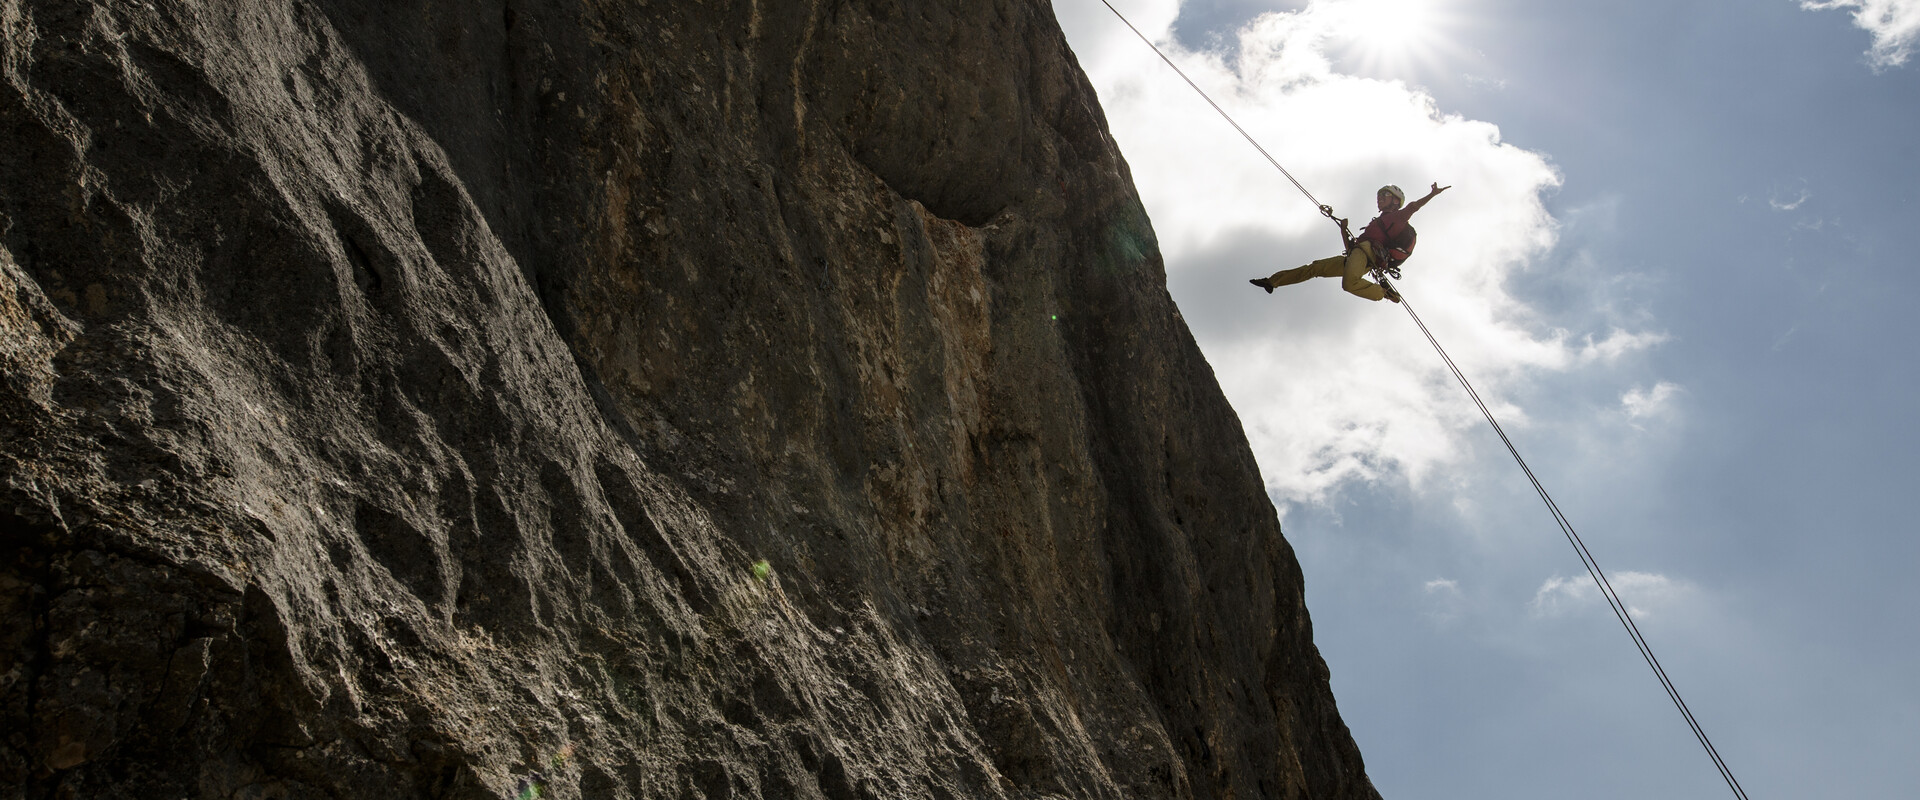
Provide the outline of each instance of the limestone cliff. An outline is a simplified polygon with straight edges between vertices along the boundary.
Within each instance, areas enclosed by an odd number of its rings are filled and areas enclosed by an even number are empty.
[[[1301,578],[1232,412],[1169,297],[1153,235],[1102,116],[1045,3],[1034,0],[0,0],[0,797],[1374,798],[1312,642]]]

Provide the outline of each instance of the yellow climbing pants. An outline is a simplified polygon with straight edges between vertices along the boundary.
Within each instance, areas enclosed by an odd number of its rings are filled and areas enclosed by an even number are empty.
[[[1303,266],[1277,272],[1268,278],[1269,285],[1276,287],[1295,284],[1317,277],[1341,277],[1343,290],[1374,302],[1384,299],[1384,290],[1378,285],[1366,279],[1369,268],[1370,243],[1359,243],[1347,255],[1324,258]]]

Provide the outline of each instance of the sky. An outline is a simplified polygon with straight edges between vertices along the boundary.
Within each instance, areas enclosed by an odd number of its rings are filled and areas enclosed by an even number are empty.
[[[1321,200],[1361,224],[1385,182],[1420,197],[1435,182],[1453,187],[1413,217],[1421,238],[1400,289],[1469,376],[1599,561],[1678,689],[1750,797],[1920,797],[1920,534],[1911,500],[1920,493],[1919,324],[1905,306],[1920,285],[1913,194],[1920,189],[1920,0],[1112,0]],[[1339,252],[1335,228],[1096,0],[1054,0],[1054,10],[1097,91],[1156,229],[1173,295],[1240,417],[1306,575],[1308,603],[1341,709],[1384,796],[1391,798],[1703,798],[1732,796],[1511,458],[1400,307],[1347,296],[1328,278],[1264,293],[1245,281]]]

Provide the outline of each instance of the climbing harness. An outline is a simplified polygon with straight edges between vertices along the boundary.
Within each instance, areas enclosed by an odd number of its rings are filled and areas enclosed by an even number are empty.
[[[1398,267],[1410,258],[1417,245],[1417,231],[1407,220],[1401,219],[1396,227],[1391,223],[1382,222],[1382,240],[1376,243],[1386,267],[1395,277],[1399,277]]]
[[[1591,552],[1465,375],[1413,309],[1396,290],[1389,280],[1401,278],[1397,265],[1384,264],[1385,258],[1373,259],[1369,253],[1373,276],[1389,297],[1395,297],[1491,426],[1538,494],[1620,622],[1732,792],[1740,800],[1749,800],[1747,795],[1683,699]],[[1337,217],[1331,207],[1321,203],[1243,128],[1202,90],[1163,52],[1107,0],[1100,1],[1117,17],[1277,169],[1328,218],[1339,227],[1343,243],[1349,252],[1356,244],[1349,229],[1348,220]]]

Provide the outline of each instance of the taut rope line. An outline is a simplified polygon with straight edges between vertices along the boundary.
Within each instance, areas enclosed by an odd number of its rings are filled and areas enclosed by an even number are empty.
[[[1178,75],[1277,169],[1326,216],[1333,218],[1332,208],[1321,203],[1302,184],[1203,90],[1196,84],[1166,55],[1107,0],[1101,0],[1133,33],[1145,43]]]
[[[1627,631],[1646,662],[1654,672],[1672,702],[1679,711],[1736,797],[1747,800],[1747,795],[1702,728],[1632,619],[1631,615],[1582,539],[1519,452],[1463,373],[1403,297],[1401,304],[1488,421],[1537,492],[1606,599],[1611,609]]]

